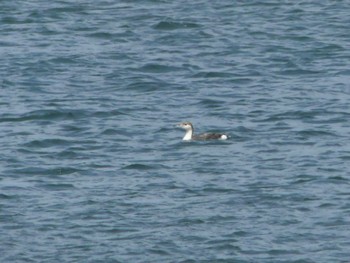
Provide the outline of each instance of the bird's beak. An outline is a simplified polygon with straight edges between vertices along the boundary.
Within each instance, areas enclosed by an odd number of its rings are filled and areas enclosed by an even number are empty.
[[[174,126],[178,127],[181,127],[181,123],[179,123]]]

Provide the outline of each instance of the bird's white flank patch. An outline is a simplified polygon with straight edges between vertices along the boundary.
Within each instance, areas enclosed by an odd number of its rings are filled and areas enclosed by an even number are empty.
[[[224,140],[228,139],[228,136],[224,134],[220,136],[222,137],[219,139]]]

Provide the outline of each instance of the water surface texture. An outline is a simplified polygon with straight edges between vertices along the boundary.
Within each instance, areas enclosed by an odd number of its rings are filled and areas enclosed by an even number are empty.
[[[0,262],[253,262],[288,262],[309,263],[350,262],[350,33],[350,4],[346,1],[206,1],[202,0],[82,1],[23,1],[13,0],[0,2]],[[182,142],[184,132],[175,128],[175,123],[192,120],[197,132],[213,131],[230,133],[229,141],[196,142]]]

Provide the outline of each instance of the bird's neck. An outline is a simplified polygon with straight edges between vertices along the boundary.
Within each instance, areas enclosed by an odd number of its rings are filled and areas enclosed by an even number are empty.
[[[187,129],[185,136],[184,135],[183,140],[191,140],[192,139],[193,131],[194,130],[190,129],[188,131]]]

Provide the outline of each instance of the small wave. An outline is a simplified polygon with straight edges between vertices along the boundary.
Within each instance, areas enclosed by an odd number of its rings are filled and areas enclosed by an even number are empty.
[[[13,47],[18,45],[18,44],[14,42],[4,41],[0,41],[0,47]]]
[[[113,34],[106,32],[96,32],[98,33],[94,33],[87,35],[90,37],[102,39],[111,39],[113,38]]]
[[[46,190],[57,191],[68,190],[73,189],[76,187],[72,184],[66,183],[59,183],[55,184],[51,183],[49,184],[43,184],[41,187],[45,188]]]
[[[63,167],[47,168],[29,167],[25,167],[27,168],[23,168],[7,170],[6,172],[10,174],[27,175],[63,175],[72,174],[81,171],[81,170],[71,167]]]
[[[119,134],[117,130],[111,128],[107,128],[109,129],[106,129],[102,132],[100,133],[103,135],[115,135]]]
[[[327,178],[329,179],[327,180],[336,181],[348,181],[350,180],[342,176],[331,176]],[[341,170],[336,169],[331,172],[341,172]],[[323,170],[329,171],[329,169],[325,169]]]
[[[161,30],[167,30],[184,29],[188,29],[201,27],[199,25],[195,23],[185,22],[176,22],[166,21],[162,21],[153,26],[154,29]]]
[[[87,117],[95,117],[99,118],[104,117],[111,117],[120,115],[124,115],[125,113],[115,109],[108,111],[96,111],[76,110],[72,110],[68,109],[66,110],[37,110],[26,113],[19,115],[8,114],[0,116],[0,122],[13,122],[36,121],[42,121],[65,120],[74,120]]]
[[[182,69],[177,67],[172,66],[159,64],[153,63],[149,63],[144,65],[140,68],[138,69],[142,72],[155,73],[164,73],[177,71]]]
[[[203,105],[207,108],[222,108],[225,103],[224,102],[224,101],[217,100],[211,99],[203,99],[197,104]]]
[[[64,110],[35,110],[37,111],[33,111],[17,116],[12,115],[4,116],[0,117],[0,122],[19,122],[37,120],[44,120],[48,121],[60,119],[74,119],[83,115],[85,116],[84,112],[80,110],[74,110],[72,111],[68,110],[62,111]]]
[[[26,147],[33,148],[47,148],[52,147],[65,145],[69,144],[69,141],[61,139],[46,139],[42,140],[34,140],[23,145]]]
[[[310,75],[314,75],[319,74],[322,72],[320,71],[313,70],[299,69],[288,69],[286,70],[281,70],[279,73],[278,71],[279,75],[290,76]]]
[[[203,72],[197,73],[192,76],[194,78],[222,78],[231,77],[235,76],[231,73],[221,72],[207,71],[209,72]]]
[[[128,90],[132,90],[144,92],[148,92],[155,91],[159,90],[159,84],[158,82],[146,81],[135,81],[137,82],[133,82],[127,86],[128,88]]]
[[[335,136],[337,135],[331,132],[319,130],[301,130],[303,131],[298,131],[297,134],[303,137],[310,137],[327,136]]]
[[[350,154],[348,155],[344,155],[339,157],[341,160],[348,161],[350,160]]]
[[[295,110],[297,111],[291,111],[283,112],[275,114],[272,114],[266,118],[265,118],[261,120],[256,120],[256,122],[272,122],[290,120],[300,119],[305,120],[309,120],[314,118],[321,114],[320,111],[315,110],[311,111]]]
[[[180,218],[177,223],[180,225],[194,225],[201,224],[205,223],[205,220],[198,218]]]
[[[126,169],[141,170],[146,170],[155,169],[156,167],[152,165],[148,165],[136,163],[134,164],[132,164],[124,166],[122,169]]]
[[[95,117],[103,118],[108,117],[112,117],[121,115],[125,115],[126,114],[118,110],[114,109],[115,110],[105,111],[100,111],[92,112],[92,116]]]
[[[13,197],[9,195],[4,194],[0,194],[0,199],[12,199]]]

